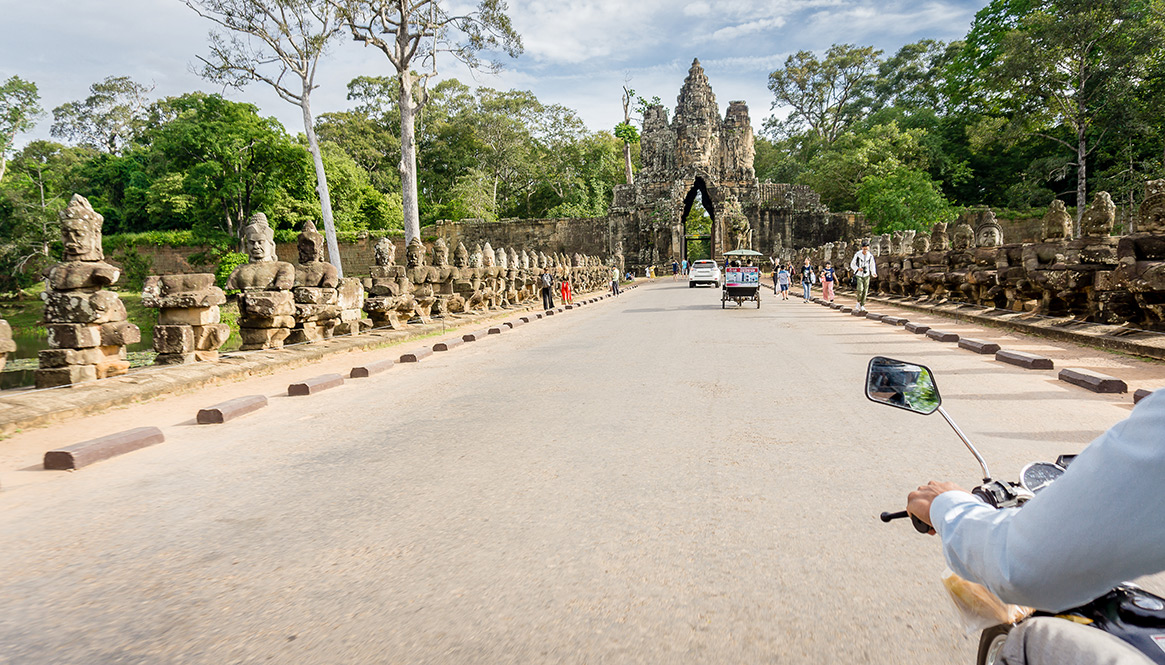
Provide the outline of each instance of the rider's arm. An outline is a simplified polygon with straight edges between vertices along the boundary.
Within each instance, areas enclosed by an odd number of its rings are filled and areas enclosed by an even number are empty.
[[[1165,389],[1146,397],[1129,416],[1092,442],[1071,464],[1066,473],[1020,509],[995,510],[965,492],[947,491],[935,498],[929,511],[933,526],[942,539],[945,558],[957,575],[984,584],[1005,601],[1051,611],[1068,609],[1090,601],[1122,582],[1165,570],[1165,511],[1162,507],[1161,490],[1165,475]]]

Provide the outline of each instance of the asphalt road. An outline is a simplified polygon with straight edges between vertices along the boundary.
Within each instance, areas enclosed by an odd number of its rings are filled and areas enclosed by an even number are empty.
[[[9,483],[0,498],[0,663],[969,663],[977,639],[963,635],[939,581],[944,567],[937,540],[917,535],[907,523],[881,524],[878,512],[903,507],[906,491],[931,478],[975,484],[979,467],[943,422],[872,404],[861,394],[865,363],[875,353],[922,362],[935,370],[948,411],[979,445],[996,476],[1014,478],[1024,463],[1075,451],[1129,413],[1130,398],[1099,396],[1056,382],[1052,373],[1023,371],[877,323],[766,294],[762,308],[720,309],[719,292],[663,281],[607,301],[307,398],[272,397],[268,409],[223,426],[195,426],[191,410],[129,409],[118,422],[163,425],[167,442],[72,473],[32,472],[39,481]],[[209,404],[224,394],[247,394],[247,385],[186,397]]]

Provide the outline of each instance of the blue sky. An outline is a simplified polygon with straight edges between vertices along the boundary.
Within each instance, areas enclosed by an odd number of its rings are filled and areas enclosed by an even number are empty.
[[[890,53],[902,45],[922,38],[949,40],[962,37],[985,0],[510,0],[510,14],[525,43],[525,53],[516,60],[507,59],[503,74],[473,76],[446,60],[441,71],[473,86],[530,89],[542,100],[576,109],[592,130],[609,129],[621,119],[620,92],[625,81],[644,97],[659,96],[670,109],[694,56],[703,62],[723,113],[729,100],[746,100],[756,129],[772,112],[766,76],[790,54],[802,49],[822,52],[835,43],[869,44]],[[110,75],[124,75],[155,86],[155,96],[177,95],[194,89],[223,92],[191,72],[197,54],[205,53],[209,23],[175,0],[0,0],[0,79],[15,75],[37,82],[46,109],[87,96],[89,85]],[[390,75],[390,65],[381,53],[345,40],[336,44],[322,65],[312,107],[316,114],[348,108],[345,85],[354,75]],[[292,133],[303,131],[299,110],[257,84],[240,91],[226,91],[228,97],[257,104],[265,114],[277,116]],[[27,138],[47,138],[51,117],[46,115]]]

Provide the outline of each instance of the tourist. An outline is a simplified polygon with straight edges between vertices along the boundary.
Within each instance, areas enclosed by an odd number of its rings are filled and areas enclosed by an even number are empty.
[[[548,267],[545,267],[540,278],[541,286],[541,292],[544,310],[548,311],[554,308],[554,303],[552,290],[553,280]]]
[[[686,258],[682,262],[682,274],[685,276],[689,274],[689,262]]]
[[[618,268],[612,268],[612,277],[610,283],[611,291],[612,295],[616,296],[620,296],[620,290],[619,286],[620,276]]]
[[[870,253],[868,240],[861,242],[861,248],[852,258],[850,267],[855,279],[856,296],[858,303],[856,311],[861,312],[865,311],[865,303],[868,293],[870,278],[877,276],[875,257]]]
[[[673,281],[677,281],[680,267],[678,262],[673,258],[671,265]]]
[[[788,294],[791,276],[789,270],[784,266],[779,266],[777,281],[780,288],[781,298],[784,300],[788,300]]]
[[[781,267],[779,262],[773,261],[773,269],[772,276],[773,282],[774,294],[779,294],[778,275]]]
[[[565,278],[560,281],[560,291],[561,299],[564,304],[572,303],[572,293],[571,284],[569,278]]]
[[[820,279],[823,290],[823,299],[830,303],[834,303],[834,292],[835,272],[832,266],[831,262],[827,261],[821,275]]]
[[[804,259],[801,269],[801,282],[803,289],[803,302],[810,303],[811,293],[811,287],[816,281],[816,275],[814,271],[809,258]]]

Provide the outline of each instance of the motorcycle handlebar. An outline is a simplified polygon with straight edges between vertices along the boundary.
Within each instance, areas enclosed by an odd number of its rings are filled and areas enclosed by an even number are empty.
[[[880,517],[881,521],[887,523],[893,520],[910,517],[914,528],[920,533],[929,533],[932,527],[915,516],[910,514],[906,511],[900,511],[895,513],[885,512],[881,513]]]

